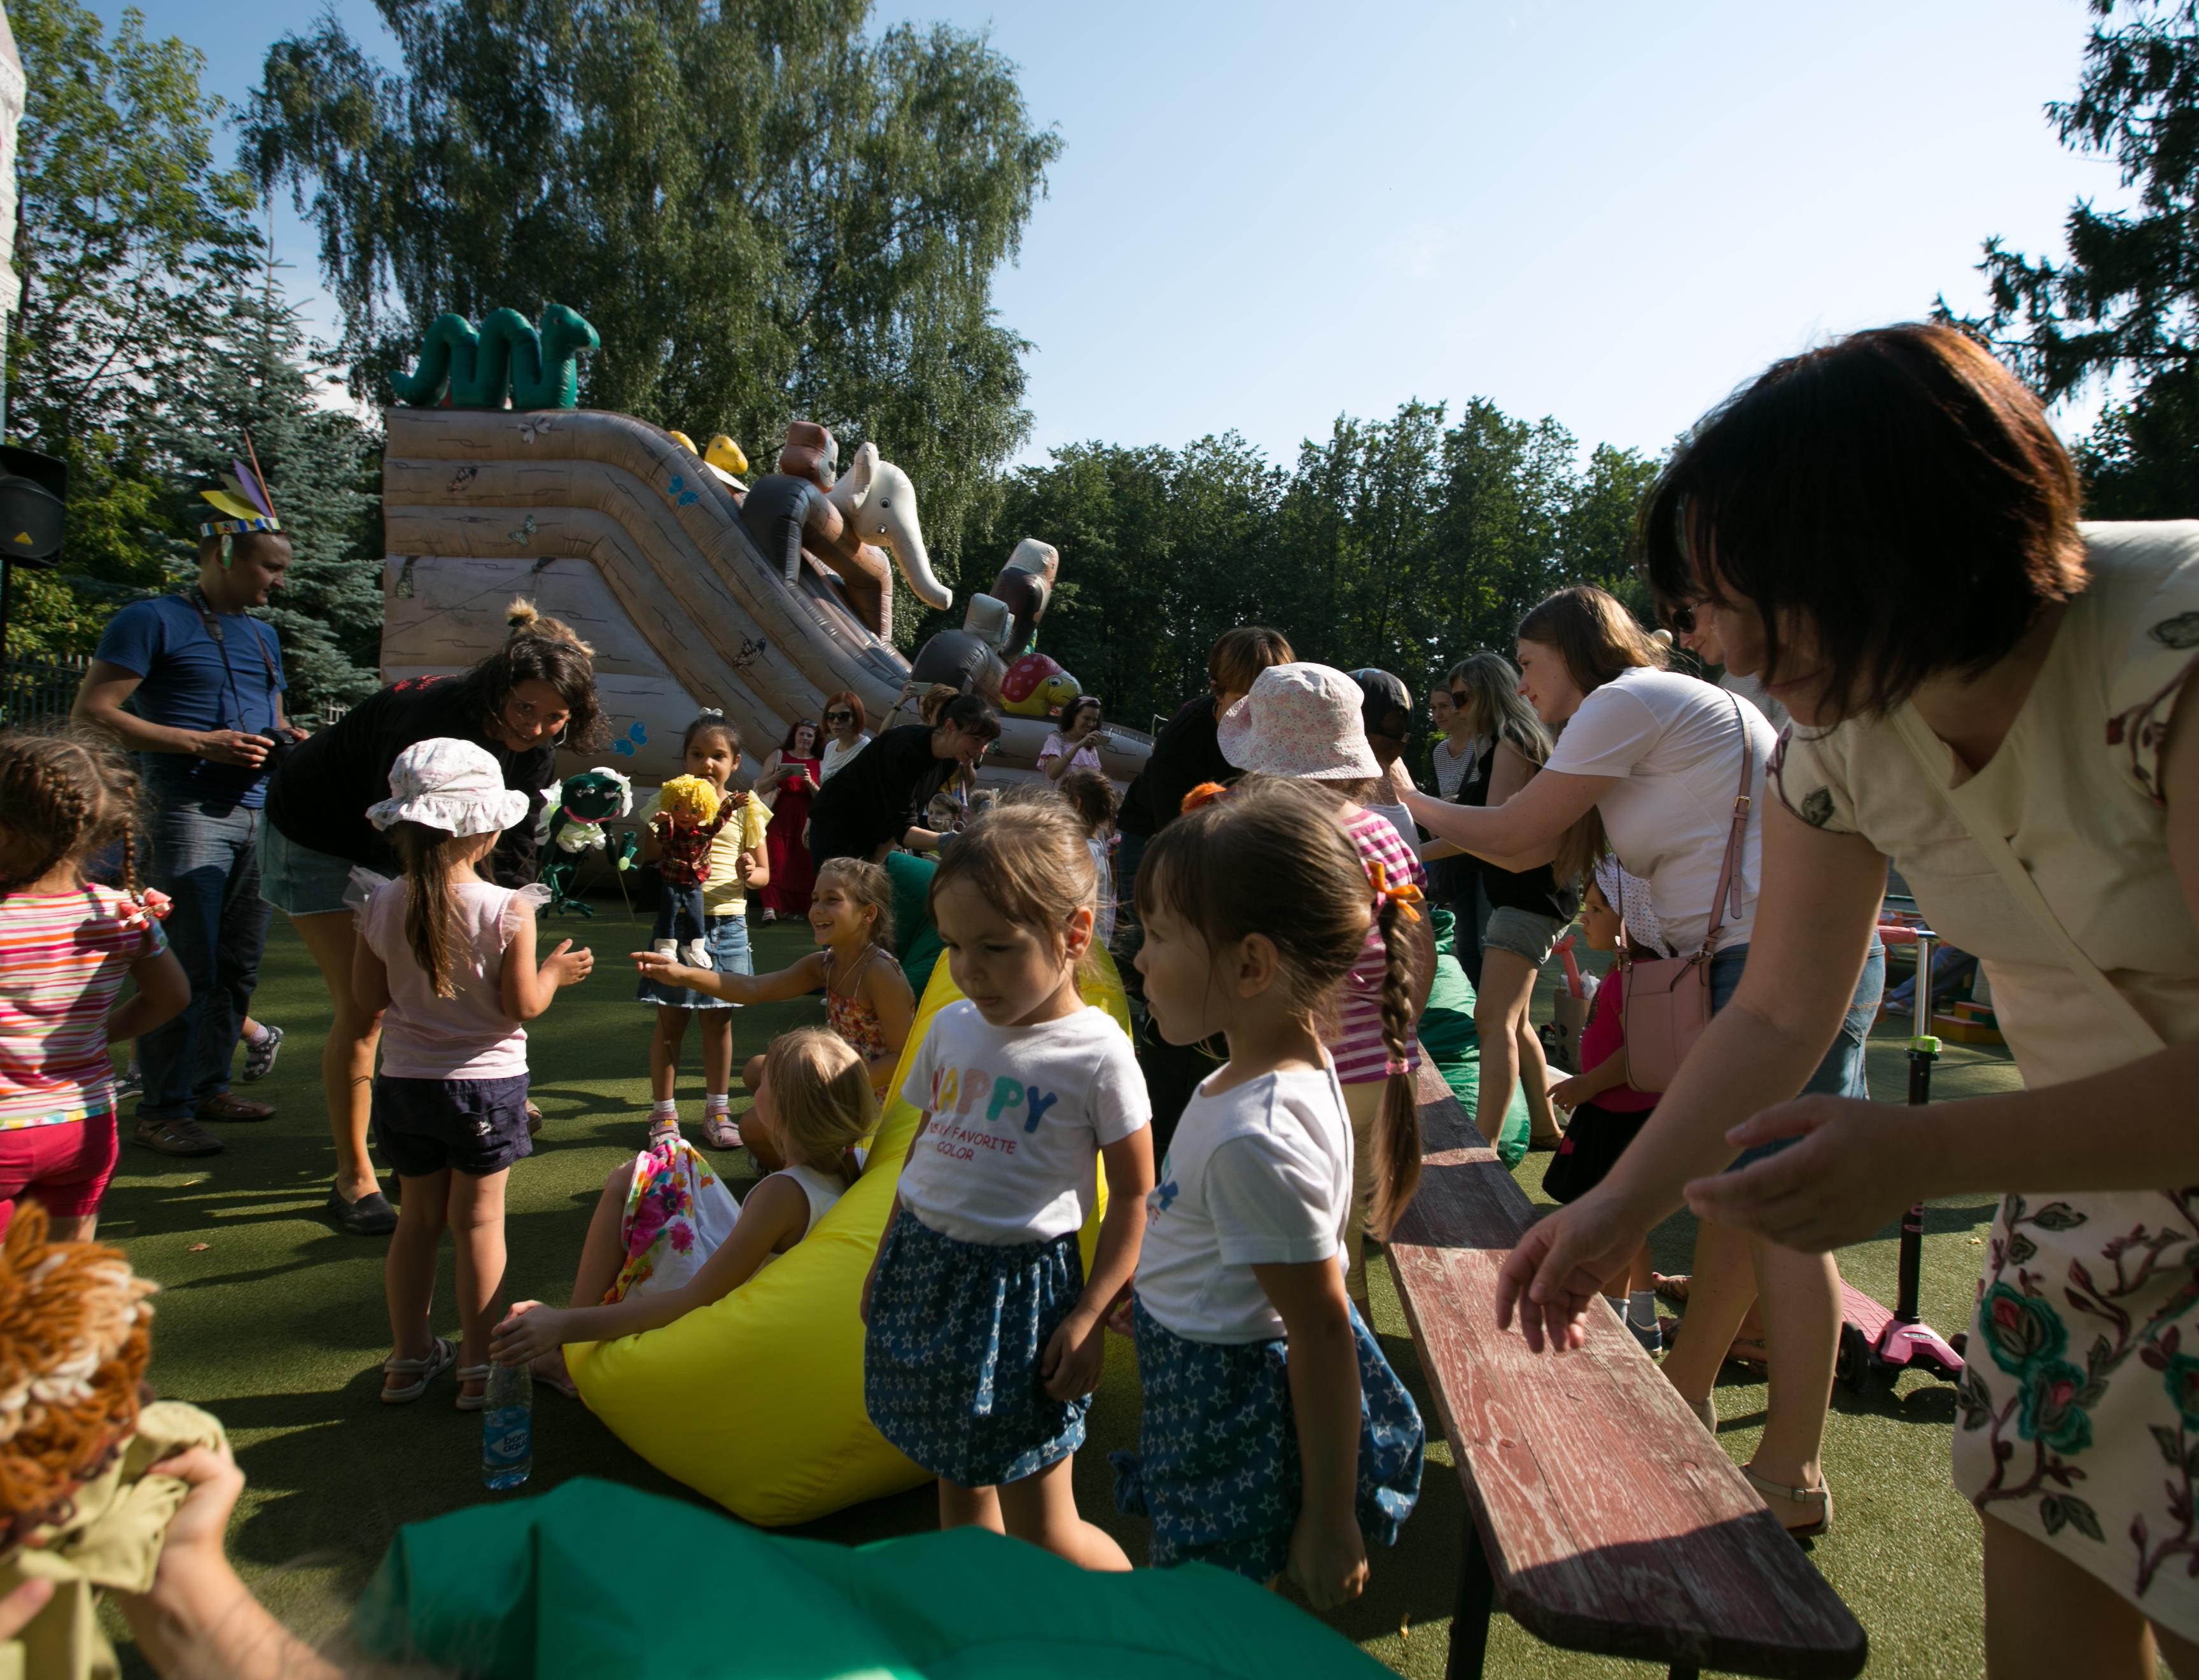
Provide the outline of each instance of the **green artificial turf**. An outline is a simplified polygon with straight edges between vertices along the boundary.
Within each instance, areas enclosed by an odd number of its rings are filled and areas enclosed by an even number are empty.
[[[200,1163],[174,1163],[129,1146],[102,1214],[102,1231],[160,1285],[152,1379],[161,1394],[203,1404],[227,1424],[250,1482],[230,1537],[238,1566],[270,1605],[308,1637],[334,1633],[397,1526],[480,1500],[478,1418],[454,1411],[447,1377],[413,1407],[384,1407],[375,1398],[388,1338],[381,1286],[382,1241],[343,1235],[320,1212],[332,1170],[316,1060],[330,1017],[325,996],[299,942],[277,917],[254,1012],[289,1033],[274,1075],[248,1092],[279,1105],[271,1123],[222,1127],[228,1152]],[[1823,1458],[1839,1512],[1814,1559],[1869,1632],[1873,1677],[1972,1676],[1982,1670],[1978,1523],[1948,1479],[1952,1391],[1912,1375],[1894,1396],[1837,1394]],[[598,951],[596,976],[561,998],[532,1032],[533,1088],[548,1118],[537,1153],[513,1171],[509,1196],[510,1298],[565,1299],[582,1234],[604,1178],[644,1137],[649,1021],[621,957],[645,932],[611,906],[592,924],[561,922]],[[1376,1555],[1371,1590],[1335,1625],[1405,1674],[1439,1676],[1457,1575],[1464,1496],[1438,1438],[1420,1505],[1396,1550]],[[536,1404],[534,1488],[585,1473],[677,1496],[693,1496],[631,1453],[582,1408],[545,1391]],[[1142,1560],[1144,1525],[1117,1517],[1109,1496],[1106,1452],[1134,1444],[1138,1395],[1129,1347],[1114,1339],[1076,1476],[1080,1507]],[[1945,1333],[1965,1324],[1992,1205],[1978,1197],[1932,1210],[1922,1274],[1925,1316]],[[1487,1672],[1493,1677],[1643,1675],[1649,1670],[1543,1647],[1500,1615],[1493,1627]],[[930,1492],[924,1490],[848,1510],[801,1531],[851,1544],[920,1531],[935,1520]],[[1729,1367],[1718,1397],[1724,1447],[1745,1461],[1761,1425],[1765,1391]],[[1934,1092],[1948,1099],[2013,1086],[2004,1057],[1950,1046]],[[1376,1330],[1432,1418],[1402,1315],[1379,1260],[1374,1268]],[[1848,1280],[1891,1302],[1896,1246],[1892,1230],[1840,1256]],[[736,1050],[745,1054],[787,1026],[822,1019],[812,999],[745,1011],[736,1021]],[[757,929],[758,967],[782,966],[808,947],[805,926]],[[1870,1050],[1874,1091],[1898,1100],[1904,1079],[1899,1046],[1888,1039]],[[1685,1270],[1692,1228],[1683,1215],[1656,1234],[1659,1269]],[[738,1591],[738,1583],[691,1580],[665,1560],[668,1591]],[[682,1100],[691,1133],[701,1104],[692,1040]],[[1523,1162],[1519,1181],[1537,1199],[1546,1155]],[[454,1331],[446,1251],[438,1327]],[[752,1171],[742,1156],[727,1168],[738,1193]]]

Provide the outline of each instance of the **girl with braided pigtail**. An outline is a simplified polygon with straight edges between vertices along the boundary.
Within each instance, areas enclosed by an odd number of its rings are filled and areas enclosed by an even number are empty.
[[[1212,785],[1194,790],[1183,817],[1154,837],[1140,864],[1135,894],[1145,937],[1136,960],[1157,1030],[1172,1045],[1223,1036],[1228,1060],[1199,1085],[1184,1111],[1151,1196],[1134,1293],[1116,1327],[1135,1336],[1143,1396],[1140,1452],[1116,1455],[1117,1504],[1152,1520],[1154,1565],[1202,1560],[1266,1582],[1286,1572],[1317,1610],[1345,1602],[1364,1590],[1368,1538],[1391,1544],[1417,1500],[1426,1435],[1418,1412],[1346,1294],[1343,1259],[1356,1206],[1354,1129],[1327,1040],[1333,1008],[1370,930],[1379,925],[1387,958],[1384,1012],[1391,1075],[1375,1129],[1374,1228],[1385,1232],[1411,1197],[1418,1176],[1418,1138],[1403,1039],[1410,1012],[1412,896],[1365,865],[1327,797],[1290,783],[1267,781],[1228,795]]]
[[[0,735],[0,1232],[11,1222],[17,1200],[28,1193],[46,1207],[56,1240],[89,1240],[119,1150],[110,1042],[133,1039],[179,1014],[190,1000],[190,985],[158,925],[167,907],[161,894],[137,892],[134,811],[139,782],[127,759],[96,738],[9,732]],[[88,881],[87,862],[120,841],[128,893]],[[116,1007],[124,978],[134,980],[137,995]]]

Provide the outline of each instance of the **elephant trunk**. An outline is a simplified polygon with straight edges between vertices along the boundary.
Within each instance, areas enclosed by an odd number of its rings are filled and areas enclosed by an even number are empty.
[[[914,593],[929,607],[942,610],[952,604],[952,592],[933,574],[921,533],[913,528],[903,535],[897,534],[891,547],[903,576]]]

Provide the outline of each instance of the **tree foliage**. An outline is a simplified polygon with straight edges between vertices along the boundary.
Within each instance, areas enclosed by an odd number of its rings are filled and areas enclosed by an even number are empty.
[[[978,36],[901,25],[867,37],[868,0],[377,0],[403,62],[385,72],[330,17],[271,50],[244,132],[262,181],[289,184],[314,221],[361,393],[377,393],[436,314],[571,304],[598,329],[604,347],[583,366],[584,400],[701,436],[725,429],[767,463],[791,417],[823,420],[851,447],[871,438],[920,485],[943,575],[950,577],[955,535],[1026,431],[1020,341],[992,317],[991,277],[1013,254],[1059,139],[1031,126],[1011,67]]]
[[[2115,0],[2090,0],[2097,20],[2087,39],[2077,97],[2046,108],[2063,143],[2082,152],[2112,156],[2136,201],[2128,210],[2103,211],[2086,200],[2074,204],[2064,224],[2068,251],[2064,259],[2033,258],[1989,239],[1980,268],[1988,281],[1989,312],[1965,324],[1982,335],[2050,402],[2105,375],[2126,375],[2135,389],[2128,403],[2112,408],[2079,452],[2090,484],[2089,510],[2100,516],[2151,517],[2199,516],[2199,0],[2135,0],[2117,20]]]
[[[1630,598],[1638,592],[1625,560],[1634,510],[1656,466],[1638,453],[1600,446],[1583,464],[1575,439],[1554,421],[1520,422],[1477,399],[1449,425],[1444,405],[1410,401],[1386,421],[1339,418],[1326,440],[1304,444],[1293,470],[1276,468],[1235,433],[1205,438],[1179,451],[1088,443],[1056,450],[1050,464],[1011,473],[997,505],[975,522],[966,545],[973,585],[1025,534],[1040,534],[1063,551],[1065,580],[1047,617],[1041,644],[1123,720],[1137,726],[1202,690],[1210,643],[1232,625],[1267,622],[1286,630],[1300,656],[1347,668],[1374,664],[1397,673],[1419,696],[1436,673],[1481,646],[1510,652],[1519,617],[1552,589],[1576,581],[1597,581]]]
[[[149,39],[141,14],[125,9],[112,38],[78,0],[16,0],[10,15],[29,82],[20,139],[17,260],[25,290],[9,341],[9,435],[67,461],[71,475],[61,570],[20,575],[9,645],[13,652],[88,652],[119,604],[174,586],[195,569],[193,530],[207,514],[195,491],[214,483],[250,426],[297,551],[293,587],[273,613],[302,711],[355,694],[373,678],[380,615],[369,439],[354,417],[318,402],[314,353],[271,286],[264,246],[250,220],[255,197],[248,174],[216,166],[213,143],[225,108],[200,90],[202,55],[178,38]]]

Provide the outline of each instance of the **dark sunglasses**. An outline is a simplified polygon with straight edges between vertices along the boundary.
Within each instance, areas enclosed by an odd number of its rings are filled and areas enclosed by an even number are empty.
[[[1465,691],[1454,689],[1448,691],[1449,697],[1455,708],[1463,709],[1471,703],[1469,696]]]
[[[1664,615],[1666,627],[1677,634],[1693,634],[1697,627],[1695,609],[1691,605],[1678,605],[1668,608]]]
[[[843,721],[854,721],[855,715],[852,711],[842,709],[827,711],[824,715],[824,720],[828,724]]]

